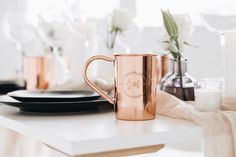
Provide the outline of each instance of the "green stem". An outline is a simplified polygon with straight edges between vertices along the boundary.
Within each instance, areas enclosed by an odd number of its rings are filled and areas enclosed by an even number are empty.
[[[182,73],[182,69],[181,58],[179,55],[178,60],[179,70],[180,80],[180,84],[182,91],[183,100],[186,101],[187,100],[186,97],[185,91],[183,87],[183,82]]]
[[[115,45],[116,39],[118,32],[118,30],[113,31],[115,32],[114,35],[113,39],[111,43],[111,47],[110,47],[113,51],[113,49]]]
[[[187,100],[185,92],[183,85],[183,80],[182,71],[181,56],[180,52],[178,52],[177,56],[179,57],[177,57],[178,61],[179,68],[180,82],[180,86],[182,90],[182,96],[184,101],[186,101]],[[176,42],[176,46],[178,49],[179,50],[179,43],[177,39],[175,40]]]
[[[109,40],[110,42],[109,33],[110,35],[109,31],[107,31],[106,36],[106,38],[105,43],[108,49],[110,49]]]

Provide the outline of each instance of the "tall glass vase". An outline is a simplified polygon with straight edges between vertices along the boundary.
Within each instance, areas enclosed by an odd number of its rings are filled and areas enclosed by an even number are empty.
[[[182,59],[180,60],[176,59],[172,59],[171,61],[171,65],[173,68],[173,72],[167,79],[164,83],[162,89],[164,91],[182,100],[187,101],[194,101],[195,97],[194,92],[194,88],[195,82],[194,78],[190,76],[187,72],[187,64],[188,60],[186,59]]]

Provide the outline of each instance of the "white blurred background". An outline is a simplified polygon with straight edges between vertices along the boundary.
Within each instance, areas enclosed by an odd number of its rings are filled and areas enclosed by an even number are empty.
[[[123,7],[129,9],[134,13],[136,22],[139,29],[136,35],[127,37],[125,44],[117,48],[117,51],[126,51],[127,44],[129,44],[129,51],[133,53],[157,52],[161,53],[162,50],[158,42],[160,37],[159,32],[162,25],[161,9],[169,9],[173,13],[189,13],[194,26],[194,32],[190,42],[191,43],[198,46],[199,48],[189,47],[185,50],[184,55],[189,58],[188,72],[197,79],[209,77],[214,78],[225,77],[225,68],[227,68],[224,63],[226,62],[225,56],[226,50],[228,58],[234,57],[235,44],[236,36],[229,32],[233,31],[236,24],[236,2],[233,0],[180,0],[176,1],[170,0],[151,0],[147,1],[143,0],[76,0],[1,0],[0,4],[0,79],[3,79],[14,76],[20,65],[20,55],[17,51],[16,47],[13,43],[6,39],[6,35],[4,35],[4,22],[6,15],[12,12],[20,15],[21,20],[25,19],[30,24],[37,28],[39,15],[50,22],[56,21],[62,24],[64,28],[60,35],[62,47],[63,55],[67,57],[70,69],[71,69],[73,78],[82,79],[81,72],[83,64],[86,58],[94,54],[103,54],[104,52],[100,39],[95,35],[92,39],[93,48],[88,52],[84,44],[86,39],[82,36],[79,36],[70,31],[66,23],[69,18],[77,14],[85,14],[89,20],[95,21],[98,24],[97,29],[102,30],[100,26],[104,25],[104,20],[111,11],[116,7]],[[45,45],[37,38],[32,41],[27,41],[25,48],[26,53],[31,54],[43,53],[45,50]],[[93,73],[99,73],[99,67]],[[233,68],[234,65],[228,65],[228,68]],[[229,41],[227,34],[230,34]]]
[[[116,7],[121,7],[131,10],[135,16],[136,28],[123,38],[123,43],[117,45],[116,51],[125,53],[127,50],[131,53],[143,53],[152,52],[163,53],[160,43],[160,38],[162,23],[161,9],[170,9],[171,13],[178,14],[189,13],[194,26],[193,34],[189,43],[198,46],[198,48],[192,47],[187,47],[183,55],[189,59],[188,71],[192,76],[198,80],[205,78],[221,78],[225,79],[226,87],[226,95],[236,96],[236,74],[234,71],[236,64],[235,60],[236,56],[236,0],[0,0],[0,80],[17,77],[21,64],[21,56],[18,49],[23,48],[27,55],[41,55],[48,51],[48,45],[37,36],[32,39],[31,36],[35,30],[30,28],[39,29],[39,16],[49,22],[57,22],[58,29],[57,38],[60,39],[60,50],[67,62],[73,79],[82,82],[82,70],[85,60],[92,55],[97,54],[104,54],[109,55],[104,48],[104,42],[101,35],[104,31],[108,14]],[[87,19],[96,23],[96,32],[91,36],[78,35],[69,29],[69,21],[76,16],[82,16],[85,14]],[[9,30],[6,24],[10,24],[10,28],[14,31],[10,33],[17,38],[18,36],[23,44],[19,45],[15,40],[8,36]],[[26,23],[29,28],[23,31],[23,38],[19,37],[19,33],[22,29],[16,26],[20,23]],[[93,69],[92,74],[97,76],[101,73],[106,73],[103,68],[98,66]],[[85,40],[89,40],[90,44],[88,49]],[[13,15],[13,19],[7,19]]]

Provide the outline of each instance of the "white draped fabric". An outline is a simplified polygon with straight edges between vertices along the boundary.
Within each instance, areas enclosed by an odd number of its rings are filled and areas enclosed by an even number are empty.
[[[226,99],[222,105],[222,110],[218,111],[201,112],[194,109],[193,106],[176,98],[173,96],[163,92],[158,93],[157,101],[158,103],[157,114],[164,115],[169,117],[185,119],[192,121],[199,125],[203,127],[204,131],[204,143],[205,157],[236,157],[236,147],[234,143],[236,143],[236,111],[235,113],[236,102],[232,99]]]

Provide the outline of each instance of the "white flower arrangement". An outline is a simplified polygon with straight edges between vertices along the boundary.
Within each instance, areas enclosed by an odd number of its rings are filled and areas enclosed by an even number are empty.
[[[180,82],[180,86],[182,90],[183,98],[183,100],[186,100],[186,96],[183,85],[182,69],[181,65],[182,66],[181,62],[182,54],[185,45],[190,45],[187,41],[191,35],[192,33],[192,27],[191,22],[189,16],[185,15],[178,15],[172,16],[170,12],[168,11],[162,11],[163,21],[165,29],[166,30],[163,36],[165,37],[164,41],[162,42],[165,44],[164,46],[178,63],[178,70]]]
[[[106,45],[108,49],[112,51],[113,50],[115,46],[116,40],[118,34],[122,34],[123,32],[128,30],[131,25],[132,25],[134,17],[132,13],[128,10],[123,8],[115,8],[112,12],[109,18],[108,25],[106,41]]]
[[[178,58],[181,57],[181,54],[184,50],[186,45],[190,45],[188,42],[188,41],[192,34],[193,30],[193,28],[191,20],[188,14],[182,14],[174,15],[172,16],[169,11],[162,11],[163,18],[163,22],[165,27],[164,33],[163,33],[161,38],[162,42],[162,46],[164,50],[166,50],[170,52],[174,58]]]

